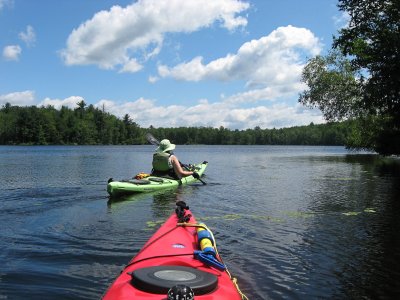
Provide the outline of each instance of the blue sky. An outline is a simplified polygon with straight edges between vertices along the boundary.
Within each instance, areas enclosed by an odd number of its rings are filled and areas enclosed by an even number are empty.
[[[298,94],[306,88],[300,81],[301,71],[308,59],[318,54],[325,54],[331,47],[332,37],[343,24],[345,19],[336,7],[337,0],[137,0],[0,0],[0,107],[8,102],[14,105],[52,105],[58,109],[63,105],[72,108],[81,100],[121,117],[127,114],[142,127],[212,126],[234,129],[286,127],[324,122],[319,110],[310,110],[298,104]]]

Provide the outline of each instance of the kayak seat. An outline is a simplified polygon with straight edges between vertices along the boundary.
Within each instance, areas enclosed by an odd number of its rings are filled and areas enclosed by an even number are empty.
[[[155,267],[151,267],[138,269],[130,273],[131,277],[131,284],[136,288],[149,293],[166,294],[170,288],[178,284],[189,286],[193,291],[196,296],[206,294],[211,292],[218,286],[218,278],[213,274],[190,267],[180,266],[157,266]]]

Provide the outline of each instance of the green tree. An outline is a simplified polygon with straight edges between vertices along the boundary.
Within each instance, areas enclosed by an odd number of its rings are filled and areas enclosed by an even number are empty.
[[[400,67],[400,1],[396,0],[340,0],[338,6],[340,10],[348,12],[350,19],[349,26],[339,31],[340,35],[334,41],[333,48],[340,49],[343,54],[349,56],[352,64],[358,70],[364,69],[368,71],[368,78],[364,78],[364,97],[365,105],[371,114],[379,113],[392,115],[398,118],[400,114],[400,78],[398,74]]]
[[[348,26],[339,31],[339,36],[334,39],[333,51],[325,57],[319,56],[310,60],[304,70],[302,79],[308,85],[309,89],[300,94],[299,101],[307,106],[318,107],[328,121],[349,119],[352,129],[346,145],[351,148],[361,148],[373,150],[384,155],[391,154],[400,154],[400,77],[398,73],[400,66],[400,0],[339,0],[338,8],[348,13],[351,19]]]
[[[80,116],[80,118],[84,118],[83,117],[85,110],[86,104],[84,100],[82,99],[81,101],[76,103],[78,107],[75,109],[78,113]]]
[[[311,59],[303,70],[302,77],[302,81],[306,83],[309,88],[301,93],[299,98],[299,102],[306,106],[313,108],[316,107],[320,109],[323,114],[325,119],[329,121],[340,121],[347,118],[360,116],[364,114],[361,103],[362,101],[361,83],[356,79],[357,75],[350,63],[343,55],[336,51],[332,51],[326,57],[318,56]]]

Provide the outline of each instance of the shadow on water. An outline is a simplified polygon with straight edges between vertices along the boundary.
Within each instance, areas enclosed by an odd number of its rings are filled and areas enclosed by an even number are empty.
[[[355,164],[355,163],[362,164],[365,168],[369,170],[373,170],[380,176],[386,176],[388,175],[392,177],[400,177],[400,158],[394,157],[384,157],[372,154],[359,155],[355,154],[350,154],[345,156],[345,162]]]
[[[359,299],[369,299],[398,298],[400,294],[397,285],[400,280],[400,268],[398,262],[400,258],[400,224],[397,219],[400,211],[400,161],[396,158],[384,158],[374,155],[347,155],[343,157],[329,158],[330,165],[322,172],[315,179],[308,197],[310,210],[317,213],[303,235],[303,242],[297,252],[302,254],[303,263],[310,271],[300,279],[306,283],[318,281],[316,277],[332,274],[330,281],[323,283],[319,283],[317,297],[321,297],[325,294],[332,295],[336,298]],[[310,289],[303,288],[304,295],[314,295],[310,285]],[[341,164],[340,169],[343,173],[336,173],[335,163]]]
[[[372,194],[374,199],[377,213],[374,217],[367,220],[361,218],[359,226],[364,234],[363,244],[365,245],[363,253],[356,253],[355,266],[345,266],[350,270],[341,279],[345,295],[352,298],[359,297],[368,297],[377,299],[390,298],[395,299],[400,297],[400,292],[397,287],[400,277],[400,268],[398,262],[400,259],[400,241],[399,237],[400,227],[398,220],[398,216],[400,212],[400,160],[396,158],[390,158],[368,157],[363,163],[363,170],[375,177],[379,184],[367,192]],[[380,197],[383,193],[386,197]],[[354,161],[355,157],[350,157]]]

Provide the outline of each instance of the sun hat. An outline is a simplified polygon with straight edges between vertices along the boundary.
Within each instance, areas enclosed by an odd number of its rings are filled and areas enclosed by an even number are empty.
[[[165,152],[169,151],[174,150],[176,146],[173,144],[167,139],[163,139],[160,143],[158,148],[155,150],[158,152]]]

